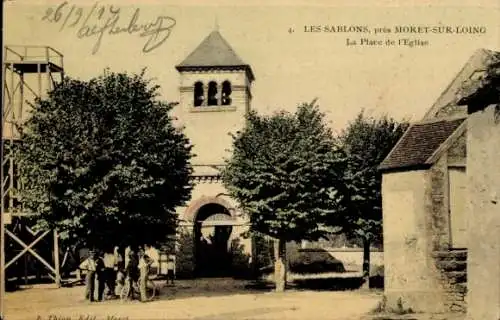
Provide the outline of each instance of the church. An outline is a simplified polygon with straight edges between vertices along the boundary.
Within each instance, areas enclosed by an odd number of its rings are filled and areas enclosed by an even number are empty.
[[[250,111],[252,96],[252,83],[255,79],[251,66],[241,59],[216,28],[181,62],[176,66],[180,79],[179,94],[180,98],[179,103],[173,110],[173,115],[193,146],[194,156],[192,160],[194,185],[190,199],[185,206],[177,209],[178,216],[181,222],[179,233],[192,240],[193,257],[188,257],[191,249],[185,250],[177,247],[177,268],[186,268],[186,264],[192,263],[191,267],[195,276],[222,276],[231,274],[231,259],[230,255],[232,244],[236,244],[251,263],[252,239],[240,236],[248,229],[248,224],[243,214],[239,209],[235,200],[230,198],[221,181],[220,169],[224,164],[224,159],[229,157],[232,144],[230,133],[234,133],[244,126],[246,112]]]

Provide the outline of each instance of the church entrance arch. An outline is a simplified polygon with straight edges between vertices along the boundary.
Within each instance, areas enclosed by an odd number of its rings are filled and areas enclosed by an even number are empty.
[[[227,208],[219,203],[206,203],[199,208],[194,216],[193,232],[195,247],[195,274],[199,277],[218,277],[231,276],[231,264],[230,237],[232,232],[235,219]]]

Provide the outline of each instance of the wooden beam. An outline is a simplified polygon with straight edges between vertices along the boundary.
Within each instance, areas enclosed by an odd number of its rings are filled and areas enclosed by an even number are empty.
[[[26,230],[31,234],[34,236],[36,236],[39,232],[40,231],[35,231],[28,226],[25,226]]]
[[[47,231],[43,234],[37,238],[28,246],[26,244],[16,237],[14,235],[12,232],[6,229],[6,234],[10,235],[11,237],[14,236],[13,238],[14,240],[18,239],[19,240],[21,245],[24,249],[7,263],[5,266],[5,270],[7,268],[16,261],[22,256],[31,248],[37,244],[43,237],[49,233],[49,231]]]
[[[56,286],[59,287],[61,286],[60,265],[59,262],[59,244],[58,239],[59,239],[57,230],[53,230],[54,246],[54,260],[55,278]]]
[[[63,260],[61,264],[61,267],[65,267],[64,266],[67,260],[69,253],[69,248],[67,248],[63,257]]]
[[[42,257],[32,249],[31,248],[36,242],[40,241],[43,237],[49,233],[51,232],[49,231],[44,232],[39,238],[38,238],[28,246],[21,240],[15,235],[13,233],[6,229],[5,231],[8,235],[22,246],[25,248],[25,249],[7,264],[5,267],[6,268],[16,260],[23,254],[27,251],[29,252],[43,264],[52,272],[55,274],[56,272],[54,268]]]
[[[28,276],[27,255],[24,255],[24,275],[25,285],[28,285]]]

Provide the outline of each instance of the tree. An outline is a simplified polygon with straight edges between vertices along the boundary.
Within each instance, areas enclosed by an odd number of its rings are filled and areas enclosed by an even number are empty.
[[[30,212],[38,213],[37,222],[38,227],[57,228],[65,241],[98,248],[112,241],[111,245],[122,244],[137,245],[165,240],[167,235],[175,232],[177,220],[175,208],[189,199],[192,186],[190,180],[192,169],[189,161],[191,157],[191,147],[188,140],[180,130],[175,128],[169,113],[175,104],[157,100],[159,87],[144,78],[145,71],[135,75],[105,71],[101,76],[85,81],[66,78],[49,93],[47,98],[34,102],[32,113],[22,128],[21,142],[17,154],[20,170],[20,180],[23,186],[22,199],[24,205]]]
[[[458,103],[464,105],[469,105],[469,111],[473,112],[486,106],[492,104],[497,104],[500,100],[500,52],[491,52],[488,57],[485,63],[486,67],[484,71],[480,73],[478,78],[472,78],[464,82],[457,92],[458,99]],[[496,115],[500,118],[500,108],[496,107]]]
[[[285,290],[287,269],[286,252],[286,241],[316,240],[327,232],[326,226],[327,220],[331,220],[335,212],[336,197],[334,188],[335,182],[341,183],[342,178],[334,168],[343,161],[331,132],[323,120],[324,116],[314,102],[300,105],[294,114],[283,112],[276,113],[270,116],[262,116],[252,111],[247,115],[246,127],[233,136],[233,153],[222,172],[222,179],[231,196],[238,200],[242,208],[250,217],[251,230],[276,238],[275,252],[276,260],[275,267],[276,291]]]
[[[399,122],[386,116],[379,119],[365,117],[363,110],[357,116],[338,137],[346,155],[348,164],[344,173],[344,185],[342,189],[342,203],[345,214],[341,215],[344,219],[343,228],[346,235],[362,240],[363,246],[363,276],[367,286],[369,283],[370,253],[370,245],[375,241],[381,242],[382,234],[382,208],[381,183],[382,177],[377,168],[389,153],[408,127],[407,121]]]

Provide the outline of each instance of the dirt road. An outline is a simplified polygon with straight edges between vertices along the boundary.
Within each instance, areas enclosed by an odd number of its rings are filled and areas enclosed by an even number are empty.
[[[343,291],[306,291],[292,290],[279,294],[268,290],[258,289],[249,289],[244,281],[222,279],[179,281],[175,287],[163,287],[158,300],[146,303],[111,301],[89,303],[83,299],[83,287],[65,288],[58,289],[45,286],[39,286],[6,294],[6,320],[99,320],[103,319],[110,320],[189,319],[204,320],[239,319],[333,319],[354,320],[360,318],[376,306],[381,297],[381,292]]]

